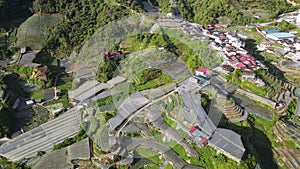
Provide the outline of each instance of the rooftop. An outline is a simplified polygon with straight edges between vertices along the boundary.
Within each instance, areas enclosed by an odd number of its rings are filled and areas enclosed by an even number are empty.
[[[214,145],[212,146],[214,147],[225,152],[226,154],[230,154],[230,155],[234,160],[239,161],[241,160],[243,155],[245,151],[245,149],[242,143],[241,136],[233,131],[226,129],[221,128],[217,128],[216,132],[214,134],[210,140],[210,144]]]
[[[207,68],[201,68],[194,70],[198,72],[203,72],[204,73],[209,71],[209,69]]]
[[[263,32],[267,33],[265,34],[272,33],[277,33],[281,31],[277,30],[264,30]]]
[[[47,169],[62,168],[66,169],[69,168],[73,168],[73,164],[70,162],[77,159],[84,160],[88,160],[90,157],[89,145],[89,141],[88,138],[73,144],[65,148],[54,151],[55,152],[48,153],[41,158],[41,159],[34,168],[35,169]]]
[[[270,35],[272,35],[276,37],[281,39],[282,37],[282,39],[287,38],[294,38],[295,36],[293,34],[284,32],[279,32],[277,33],[270,33]]]
[[[137,92],[131,95],[127,98],[124,101],[120,106],[117,113],[113,118],[108,121],[110,126],[111,131],[112,130],[115,130],[121,123],[133,113],[140,108],[149,103],[149,100],[143,96],[140,92]]]
[[[67,138],[75,136],[79,131],[81,119],[79,110],[75,107],[58,117],[45,123],[38,127],[25,133],[18,136],[12,139],[0,146],[0,156],[3,156],[12,161],[17,161],[26,157],[30,157],[35,156],[38,151],[51,151],[53,145],[60,143]]]

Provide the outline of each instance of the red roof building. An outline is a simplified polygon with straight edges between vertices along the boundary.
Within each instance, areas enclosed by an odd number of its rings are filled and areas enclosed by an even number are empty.
[[[235,60],[237,60],[237,57],[236,56],[232,56],[230,59],[234,61]]]
[[[248,58],[246,57],[241,57],[240,60],[242,62],[244,62],[248,60]]]
[[[228,65],[221,65],[222,69],[228,72],[233,72],[234,69]]]
[[[242,62],[244,63],[242,64],[249,65],[253,65],[247,60]]]
[[[205,73],[209,71],[209,69],[207,68],[198,68],[200,69],[196,69],[195,71]]]
[[[247,67],[241,62],[240,62],[234,66],[237,68],[240,69]]]
[[[237,60],[231,60],[229,61],[230,65],[234,66],[238,63],[240,62]]]
[[[189,132],[192,133],[198,129],[194,126],[190,128]]]

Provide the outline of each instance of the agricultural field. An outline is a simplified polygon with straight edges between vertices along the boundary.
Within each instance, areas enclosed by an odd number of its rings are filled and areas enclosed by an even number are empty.
[[[49,34],[49,30],[54,26],[59,23],[62,19],[62,16],[58,15],[49,15],[41,16],[36,14],[29,18],[19,27],[17,35],[17,46],[27,46],[31,48],[32,49],[37,50],[41,49],[44,41],[44,38]]]
[[[273,99],[275,99],[281,91],[281,90],[283,83],[283,82],[273,75],[263,70],[260,70],[256,72],[258,73],[258,74],[266,84],[264,88],[266,91],[266,97]]]

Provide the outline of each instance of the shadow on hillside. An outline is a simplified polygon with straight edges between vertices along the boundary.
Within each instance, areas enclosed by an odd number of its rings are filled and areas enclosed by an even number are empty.
[[[245,154],[244,152],[243,160],[247,159],[248,154],[255,156],[257,163],[259,163],[260,167],[266,169],[277,169],[279,168],[275,160],[275,158],[272,149],[271,142],[268,138],[264,132],[256,127],[255,120],[253,117],[249,116],[247,120],[251,127],[247,127],[239,126],[235,124],[231,123],[228,123],[226,119],[223,119],[221,123],[220,123],[218,127],[220,127],[230,129],[241,135],[242,137],[243,144],[246,150]]]

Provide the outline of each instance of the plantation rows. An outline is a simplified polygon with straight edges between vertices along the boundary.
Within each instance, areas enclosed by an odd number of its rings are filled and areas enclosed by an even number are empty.
[[[266,84],[264,88],[266,91],[266,97],[274,99],[280,94],[282,86],[283,86],[283,82],[273,75],[265,71],[261,71],[263,72],[259,72],[259,74],[265,83]]]

